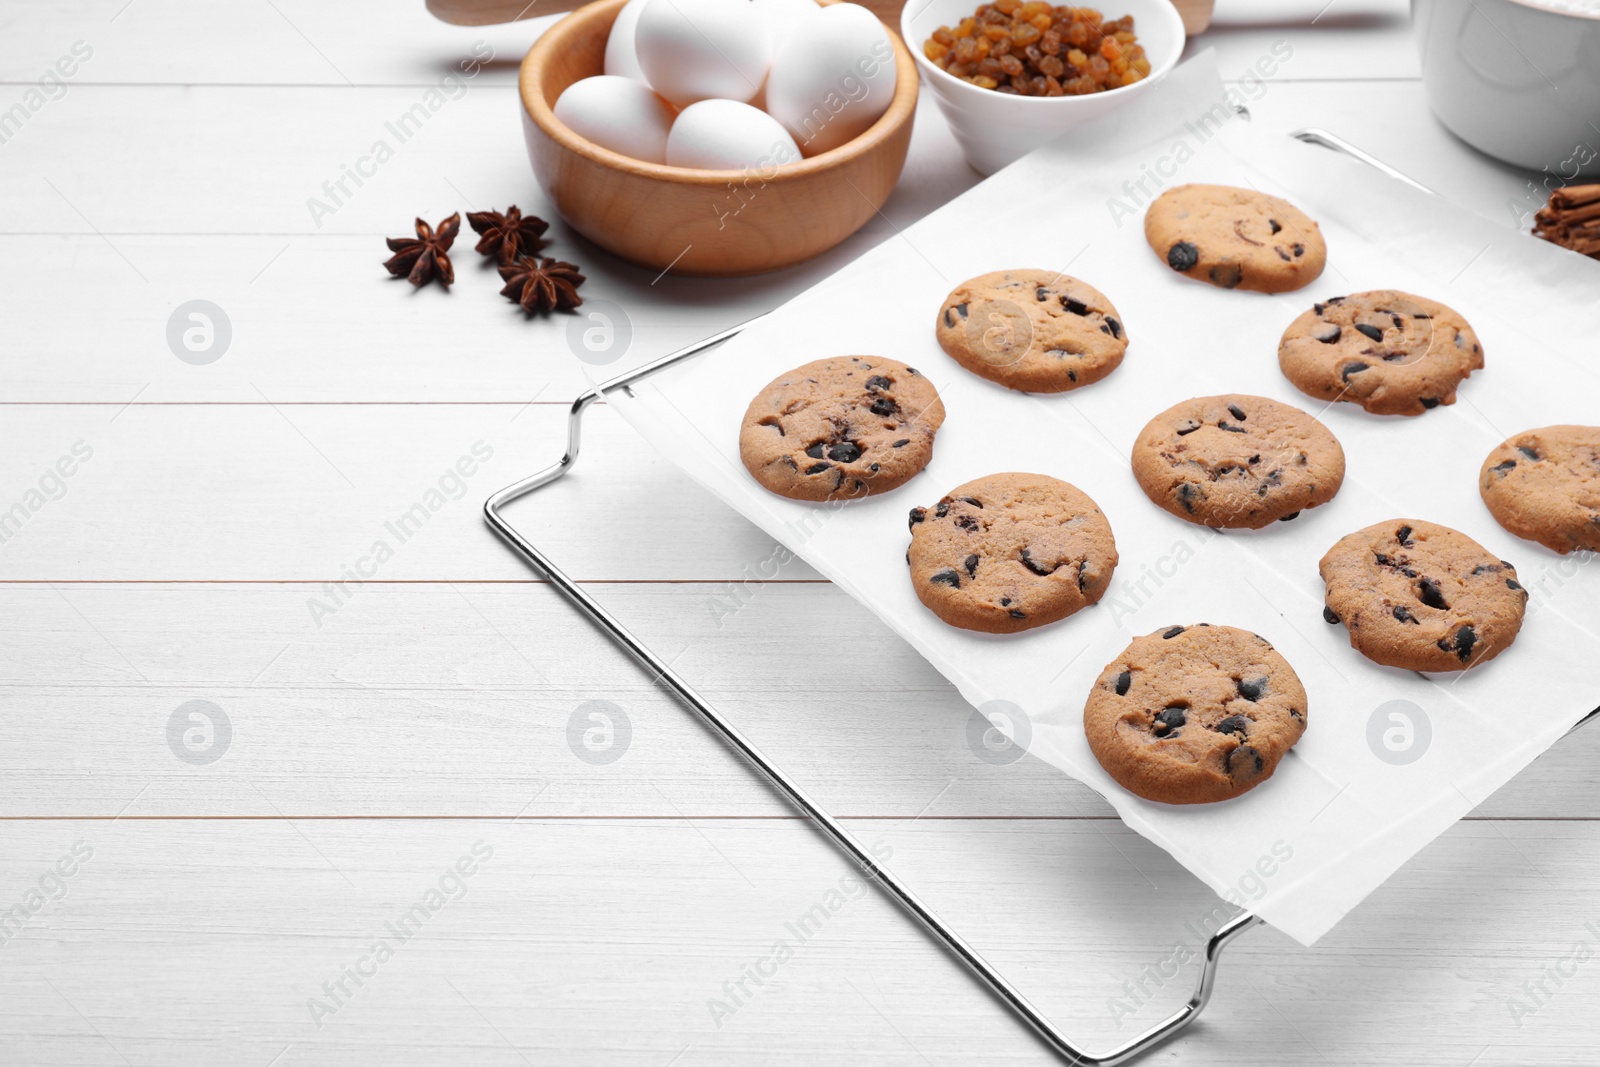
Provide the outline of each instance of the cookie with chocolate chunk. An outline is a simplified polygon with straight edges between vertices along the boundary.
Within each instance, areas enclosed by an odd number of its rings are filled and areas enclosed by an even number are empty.
[[[1169,804],[1198,804],[1232,799],[1270,779],[1282,758],[1303,735],[1307,721],[1307,695],[1292,667],[1264,638],[1242,629],[1203,624],[1171,626],[1134,640],[1099,676],[1085,704],[1084,725],[1089,744],[1101,766],[1122,786],[1142,798]]]
[[[1560,425],[1522,432],[1505,441],[1489,454],[1480,471],[1480,494],[1495,520],[1509,532],[1564,554],[1582,550],[1600,553],[1600,427]]]
[[[1058,621],[1101,599],[1109,587],[1118,558],[1111,527],[1096,503],[1073,485],[1046,475],[1004,472],[961,484],[930,508],[912,508],[909,521],[912,537],[907,556],[912,584],[920,600],[943,621],[960,628],[991,633],[1014,633]]]
[[[1044,270],[1009,270],[980,275],[957,286],[940,306],[935,332],[942,349],[966,369],[989,380],[1019,391],[1055,393],[1075,389],[1103,379],[1120,365],[1129,342],[1120,315],[1105,295],[1076,278]]]
[[[1528,596],[1510,562],[1499,560],[1467,535],[1447,527],[1418,520],[1397,519],[1364,528],[1339,540],[1319,562],[1326,588],[1325,621],[1346,626],[1352,647],[1377,663],[1416,671],[1455,672],[1488,662],[1512,644],[1521,626]]]
[[[1147,496],[1160,507],[1189,522],[1210,527],[1259,529],[1277,521],[1286,521],[1333,498],[1341,486],[1345,469],[1344,452],[1335,436],[1315,418],[1296,408],[1267,398],[1239,394],[1187,399],[1153,418],[1138,435],[1132,453],[1132,471]]]
[[[820,501],[871,495],[898,488],[925,467],[931,458],[934,438],[945,416],[944,408],[933,385],[914,368],[878,356],[851,356],[817,360],[781,375],[762,390],[749,405],[740,428],[740,457],[757,482],[776,494],[795,500]]]
[[[1145,211],[1145,235],[1151,247],[1173,271],[1219,287],[1274,293],[1300,289],[1320,276],[1326,262],[1326,246],[1317,223],[1289,202],[1255,190],[1228,186],[1189,184],[1163,192]]]
[[[1482,345],[1462,316],[1443,304],[1399,291],[1378,290],[1318,302],[1292,322],[1282,337],[1279,350],[1280,368],[1289,381],[1306,394],[1322,400],[1352,402],[1375,414],[1419,415],[1435,407],[1455,403],[1457,387],[1474,371],[1485,366]]]

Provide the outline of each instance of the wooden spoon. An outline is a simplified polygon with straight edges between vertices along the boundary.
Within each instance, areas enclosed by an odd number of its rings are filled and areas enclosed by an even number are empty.
[[[584,5],[589,0],[426,0],[426,7],[434,16],[445,22],[460,25],[481,25],[507,23],[519,20],[567,12]],[[1210,24],[1215,0],[1171,0],[1179,10],[1188,36],[1200,35]],[[897,28],[904,0],[857,0],[892,28]]]

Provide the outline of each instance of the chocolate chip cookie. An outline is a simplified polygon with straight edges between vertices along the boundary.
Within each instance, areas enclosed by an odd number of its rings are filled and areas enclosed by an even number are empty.
[[[898,362],[873,355],[822,359],[789,371],[766,386],[748,406],[740,431],[740,456],[757,482],[778,495],[797,500],[820,501],[871,495],[896,489],[924,468],[931,458],[934,438],[946,414],[934,386],[918,371]]]
[[[1225,289],[1237,288],[1273,293],[1300,289],[1320,276],[1326,261],[1326,246],[1317,223],[1287,201],[1255,190],[1218,185],[1183,185],[1164,192],[1146,209],[1145,234],[1150,246],[1174,271]]]
[[[1580,550],[1600,552],[1600,427],[1562,425],[1527,431],[1508,439],[1491,452],[1480,472],[1480,494],[1495,520],[1509,532],[1564,554]]]
[[[1013,633],[1056,622],[1101,599],[1108,588],[1118,557],[1110,525],[1094,500],[1069,483],[1040,474],[1004,473],[984,477],[958,486],[931,508],[912,508],[909,523],[913,538],[907,555],[912,583],[920,600],[942,620],[956,627],[991,633]]]
[[[941,347],[963,367],[991,381],[1019,391],[1055,393],[1078,388],[1106,377],[1122,362],[1128,341],[1120,315],[1104,294],[1076,278],[1043,270],[1008,270],[981,275],[956,286],[940,308],[935,330]]]
[[[1521,626],[1528,595],[1510,562],[1499,560],[1463,532],[1419,520],[1397,519],[1365,528],[1340,539],[1319,562],[1326,587],[1325,621],[1346,625],[1353,648],[1378,663],[1418,671],[1458,671],[1487,662],[1511,645]]]
[[[1335,436],[1316,419],[1296,408],[1264,397],[1235,394],[1186,400],[1151,419],[1137,438],[1132,453],[1133,472],[1145,494],[1157,505],[1186,521],[1210,527],[1259,529],[1277,521],[1286,521],[1333,498],[1342,484],[1345,467],[1343,450]]]
[[[1120,785],[1142,798],[1170,804],[1211,803],[1239,796],[1271,777],[1282,758],[1305,732],[1308,705],[1305,691],[1290,664],[1264,638],[1244,630],[1201,623],[1194,626],[1171,626],[1134,640],[1101,674],[1088,697],[1083,717],[1088,742],[1101,765]]]
[[[1302,392],[1322,400],[1352,402],[1375,414],[1419,415],[1435,407],[1455,403],[1457,386],[1484,363],[1482,345],[1463,317],[1443,304],[1390,289],[1330,298],[1300,315],[1286,330],[1280,343],[1279,362],[1284,375]]]

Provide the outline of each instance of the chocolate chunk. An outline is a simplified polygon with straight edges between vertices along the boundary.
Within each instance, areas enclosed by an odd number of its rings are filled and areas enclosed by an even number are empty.
[[[959,575],[954,569],[947,569],[934,573],[929,580],[934,583],[945,584],[953,588],[959,588],[961,583]]]
[[[808,475],[814,475],[830,469],[831,464],[824,462],[820,462],[807,468],[804,473]]]
[[[1410,525],[1405,525],[1396,530],[1396,538],[1398,543],[1403,547],[1414,547],[1414,542],[1409,539],[1413,529]]]
[[[1026,618],[1026,614],[1019,609],[1012,608],[1009,612],[1010,617],[1017,619],[1022,619]]]
[[[806,448],[806,455],[814,459],[822,459],[824,454],[824,450],[826,446],[825,442],[819,441]]]
[[[1516,460],[1507,460],[1489,469],[1503,476],[1518,465]]]
[[[1242,434],[1248,432],[1243,428],[1234,426],[1224,421],[1218,423],[1218,428],[1226,432],[1237,433]]]
[[[950,506],[947,501],[942,501],[936,505],[935,512],[936,518],[943,518],[947,516],[949,511]]]
[[[861,452],[860,448],[852,442],[841,442],[830,447],[827,452],[828,458],[840,463],[851,463],[859,459]]]
[[[1339,615],[1329,607],[1325,605],[1323,609],[1323,618],[1327,623],[1337,625],[1342,621]]]
[[[1439,398],[1425,397],[1419,397],[1419,403],[1426,409],[1430,410],[1437,407],[1441,402]]]
[[[1081,316],[1088,316],[1090,309],[1087,305],[1067,295],[1063,294],[1060,298],[1060,302],[1063,308],[1070,313]]]
[[[1541,458],[1540,454],[1534,449],[1524,446],[1518,446],[1518,451],[1524,455],[1527,459],[1538,462]]]
[[[1180,241],[1171,246],[1167,255],[1167,262],[1172,269],[1180,272],[1190,270],[1199,262],[1199,252],[1196,246],[1188,242]]]
[[[910,510],[909,516],[908,527],[912,527],[925,521],[926,513],[925,509],[920,507],[915,507]]]
[[[1047,576],[1053,572],[1055,568],[1046,568],[1032,559],[1028,548],[1024,547],[1020,553],[1020,562],[1032,573],[1041,576]]]
[[[945,322],[947,327],[951,328],[955,328],[955,322],[952,313],[958,314],[964,321],[968,316],[967,303],[962,303],[949,308],[947,308],[944,315]]]
[[[1429,578],[1424,578],[1419,581],[1417,594],[1420,601],[1427,606],[1441,610],[1448,610],[1449,606],[1443,597],[1442,592],[1437,582]]]
[[[1122,696],[1127,694],[1131,684],[1131,672],[1126,670],[1119,673],[1115,682],[1115,691],[1117,695]]]
[[[956,498],[962,502],[969,504],[980,509],[983,509],[983,504],[975,498],[970,496]]]
[[[1282,225],[1273,219],[1269,219],[1270,233],[1276,234],[1282,231]]]
[[[1375,342],[1381,342],[1383,338],[1383,333],[1381,329],[1364,323],[1358,323],[1354,325],[1356,330]]]
[[[1509,578],[1505,580],[1507,587],[1515,591],[1523,591],[1523,587],[1514,579]]]
[[[1105,321],[1111,330],[1111,335],[1116,339],[1120,339],[1122,335],[1122,328],[1120,323],[1115,317],[1107,316]]]
[[[1216,724],[1213,729],[1220,733],[1228,735],[1238,734],[1242,735],[1247,734],[1250,721],[1246,716],[1235,715],[1225,718]]]
[[[1180,625],[1170,628],[1162,634],[1163,639],[1170,639],[1184,632],[1186,628]]]
[[[868,378],[864,385],[866,389],[873,392],[886,391],[893,387],[890,379],[882,376],[875,375]]]
[[[1238,693],[1242,698],[1252,702],[1257,702],[1267,689],[1268,679],[1264,676],[1260,676],[1250,679],[1241,679],[1237,684]]]
[[[1297,258],[1303,257],[1305,250],[1304,245],[1297,242],[1292,245],[1293,255]]]
[[[1284,522],[1291,521],[1297,518],[1301,513],[1300,511],[1296,511],[1280,517],[1277,521]]]
[[[1402,606],[1395,606],[1393,609],[1393,615],[1396,620],[1403,623],[1408,623],[1420,625],[1420,623],[1408,609]]]
[[[1046,287],[1040,286],[1036,288],[1036,301],[1043,302],[1049,299],[1050,292]]]
[[[1175,704],[1165,708],[1154,717],[1153,727],[1159,733],[1165,734],[1170,731],[1176,730],[1186,725],[1186,714],[1188,709],[1186,705]]]
[[[895,400],[885,397],[880,397],[873,400],[869,410],[874,414],[883,417],[887,417],[898,413],[898,405]]]
[[[1353,375],[1371,369],[1368,364],[1357,362],[1350,362],[1341,367],[1340,372],[1341,380],[1348,382],[1349,378]]]
[[[896,448],[900,448],[910,443],[910,439],[900,439],[892,443],[892,447]]]
[[[1248,418],[1246,414],[1238,405],[1230,404],[1227,408],[1233,416],[1242,422]]]
[[[964,567],[967,572],[969,577],[975,577],[975,572],[979,563],[979,556],[975,554],[968,555],[964,562]]]
[[[1337,342],[1342,335],[1342,328],[1337,324],[1329,324],[1318,331],[1314,336],[1315,340],[1325,344],[1331,344]]]
[[[1187,514],[1193,514],[1195,501],[1204,499],[1204,492],[1193,484],[1185,482],[1180,484],[1177,490],[1177,498]]]
[[[1210,269],[1208,273],[1210,278],[1213,283],[1223,288],[1230,289],[1237,287],[1242,282],[1242,272],[1240,266],[1236,264],[1220,264]]]
[[[1264,770],[1264,761],[1259,752],[1251,746],[1242,745],[1228,754],[1226,761],[1226,768],[1231,777],[1254,778]]]
[[[1202,424],[1194,420],[1186,420],[1186,424],[1176,430],[1177,436],[1183,436],[1196,431],[1200,428]]]

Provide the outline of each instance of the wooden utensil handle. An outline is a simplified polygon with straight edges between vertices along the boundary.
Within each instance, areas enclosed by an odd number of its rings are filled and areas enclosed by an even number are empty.
[[[426,7],[434,16],[448,23],[460,25],[478,25],[497,24],[570,11],[585,4],[589,0],[426,0]],[[1211,19],[1214,0],[1173,0],[1181,15],[1188,35],[1193,36],[1205,31]],[[857,0],[891,27],[898,27],[904,0]]]

